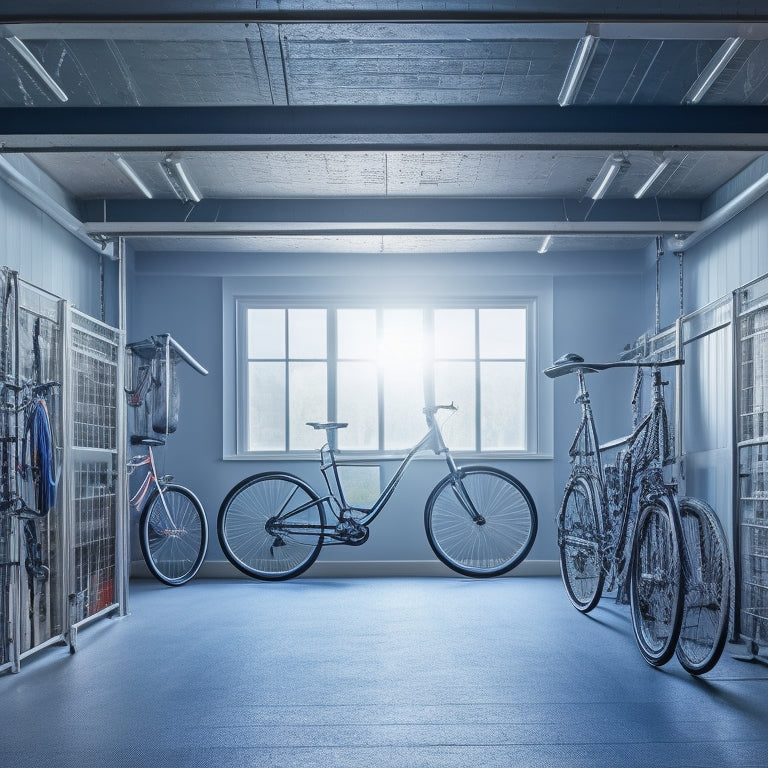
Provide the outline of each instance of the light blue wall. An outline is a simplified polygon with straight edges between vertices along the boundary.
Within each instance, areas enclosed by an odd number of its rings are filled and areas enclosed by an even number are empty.
[[[128,341],[154,333],[171,332],[211,373],[205,378],[188,369],[180,370],[182,394],[180,426],[166,448],[167,470],[197,491],[207,511],[213,533],[218,508],[227,491],[244,476],[278,467],[300,475],[320,491],[322,481],[315,462],[261,462],[222,459],[223,365],[222,283],[235,277],[250,282],[256,277],[263,293],[290,295],[335,295],[352,290],[382,291],[387,284],[394,290],[437,291],[443,295],[516,295],[521,285],[537,283],[549,286],[550,297],[539,320],[548,327],[538,366],[539,372],[564,351],[578,351],[587,356],[609,359],[638,334],[643,311],[637,300],[642,284],[643,254],[600,255],[477,254],[419,257],[282,254],[277,255],[157,253],[136,255],[128,274]],[[539,509],[540,533],[528,561],[554,564],[557,558],[553,520],[568,470],[563,458],[579,416],[573,404],[573,381],[552,381],[539,374],[540,399],[546,456],[498,463],[527,484]],[[441,463],[424,459],[407,474],[388,507],[374,523],[369,541],[361,548],[326,548],[320,561],[434,561],[423,530],[423,506],[430,489],[445,472]],[[595,411],[607,438],[625,433],[628,422],[628,386],[620,373],[594,381],[599,400]],[[213,563],[224,560],[214,535],[207,560]],[[384,466],[384,480],[393,469],[389,461]]]
[[[117,324],[117,264],[85,244],[38,209],[5,183],[0,180],[0,266],[6,266],[17,271],[23,280],[67,300],[82,312],[113,325]],[[102,274],[105,286],[104,297],[104,317],[102,317]]]
[[[729,325],[686,346],[684,351],[683,386],[684,406],[683,411],[684,489],[687,494],[703,498],[716,509],[727,532],[731,535],[735,513],[733,499],[734,484],[732,467],[733,447],[733,356],[732,329]],[[768,273],[768,197],[764,197],[697,244],[682,256],[683,291],[682,314],[688,316],[722,299],[729,300],[734,290]],[[680,261],[677,254],[666,252],[661,261],[661,327],[671,325],[681,313],[680,298]],[[655,248],[646,253],[646,269],[643,281],[647,304],[653,301],[655,290]],[[653,327],[653,314],[648,314],[643,324],[649,329]],[[728,197],[725,190],[712,203],[722,204]],[[739,190],[730,188],[731,195]]]

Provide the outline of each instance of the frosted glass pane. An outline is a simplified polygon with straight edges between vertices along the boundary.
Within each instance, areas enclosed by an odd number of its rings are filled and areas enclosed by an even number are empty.
[[[392,373],[396,373],[406,368],[410,369],[414,365],[421,367],[423,352],[423,314],[422,310],[406,309],[397,309],[383,311],[383,324],[379,347],[379,362],[382,369]]]
[[[475,427],[476,376],[474,362],[438,362],[435,366],[435,390],[436,404],[447,404],[453,402],[459,409],[448,418],[441,411],[438,415],[446,444],[452,449],[474,450],[476,446]]]
[[[308,421],[321,422],[327,420],[327,393],[326,364],[313,362],[301,363],[292,362],[289,367],[289,420],[290,424],[289,441],[289,448],[298,450],[320,448],[325,438],[325,434],[305,425]]]
[[[349,426],[339,431],[339,447],[350,450],[374,450],[378,448],[378,391],[377,368],[374,362],[340,362],[337,367],[337,413],[340,421],[348,422]]]
[[[383,371],[383,390],[385,419],[384,430],[384,448],[389,449],[399,449],[412,447],[425,432],[425,421],[423,415],[424,397],[422,371],[421,364],[412,366]]]
[[[372,309],[339,309],[337,313],[337,335],[338,355],[339,359],[366,359],[373,360],[376,356],[377,342],[376,319],[376,311]]]
[[[499,450],[508,449],[521,450],[525,449],[525,415],[526,409],[525,364],[517,362],[481,362],[481,450]]]
[[[285,450],[285,367],[283,363],[273,362],[248,363],[248,450]]]
[[[272,359],[285,357],[285,309],[247,309],[247,324],[248,358],[253,359]]]
[[[326,327],[326,309],[292,309],[288,311],[289,333],[289,358],[294,359],[301,358],[322,359],[326,357],[327,342]]]
[[[475,311],[471,309],[439,309],[434,311],[434,341],[435,349],[434,354],[436,359],[471,359],[475,357]]]
[[[526,310],[522,308],[506,309],[479,309],[479,327],[480,355],[481,359],[497,358],[508,358],[526,359]]]

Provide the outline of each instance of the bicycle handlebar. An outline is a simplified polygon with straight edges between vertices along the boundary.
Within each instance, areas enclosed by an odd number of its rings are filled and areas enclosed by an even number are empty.
[[[458,407],[452,402],[449,404],[426,406],[423,410],[424,415],[430,415],[442,409],[456,411],[458,410]]]
[[[664,361],[634,361],[628,360],[603,363],[587,363],[578,355],[571,353],[561,357],[543,372],[550,378],[554,378],[580,370],[584,373],[591,373],[612,368],[625,367],[664,367],[684,364],[684,359],[676,359]]]

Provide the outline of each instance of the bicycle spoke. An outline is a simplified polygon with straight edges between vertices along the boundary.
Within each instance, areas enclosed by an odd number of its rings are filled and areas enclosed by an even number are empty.
[[[462,489],[454,489],[452,477],[447,478],[432,492],[425,511],[425,523],[430,544],[439,558],[460,573],[476,576],[495,575],[509,570],[523,559],[532,545],[536,530],[536,516],[532,501],[526,492],[514,478],[496,469],[479,467],[463,469],[461,476]],[[471,500],[471,509],[481,517],[475,520],[465,499]]]
[[[226,556],[237,568],[251,576],[268,579],[282,579],[297,575],[307,569],[318,555],[323,539],[324,514],[317,496],[307,485],[292,476],[279,473],[267,473],[246,479],[230,492],[221,507],[218,522],[219,538]]]

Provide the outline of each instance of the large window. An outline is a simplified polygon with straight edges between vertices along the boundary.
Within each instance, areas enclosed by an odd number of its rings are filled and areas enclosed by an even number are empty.
[[[348,451],[383,452],[411,447],[425,432],[422,408],[426,402],[457,404],[458,410],[444,425],[445,440],[452,449],[471,452],[519,452],[529,450],[530,419],[536,419],[529,384],[534,301],[530,300],[495,306],[396,307],[348,306],[331,307],[269,306],[241,299],[238,303],[239,357],[239,453],[248,455],[308,450],[318,447],[319,436],[306,426],[307,421],[339,420],[350,425],[339,433],[339,447]]]

